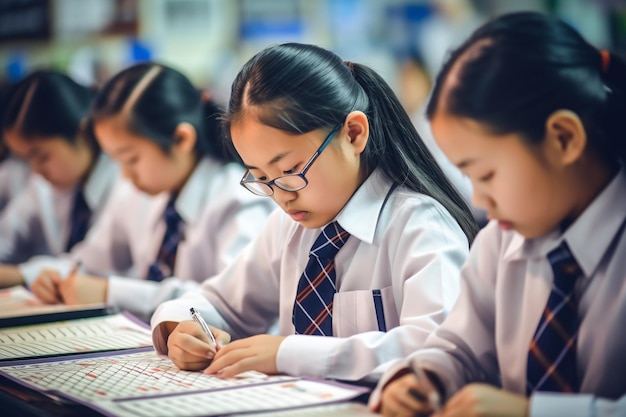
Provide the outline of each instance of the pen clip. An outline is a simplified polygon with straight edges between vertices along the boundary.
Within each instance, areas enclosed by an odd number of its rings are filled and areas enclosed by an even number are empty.
[[[191,307],[190,310],[191,315],[193,320],[200,325],[204,332],[209,338],[213,346],[217,348],[217,342],[212,332],[207,324],[202,317],[197,311],[195,308]]]

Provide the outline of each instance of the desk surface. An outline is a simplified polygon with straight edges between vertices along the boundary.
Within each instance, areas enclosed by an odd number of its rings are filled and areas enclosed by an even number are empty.
[[[0,375],[0,407],[3,411],[3,417],[102,417],[103,415],[83,405],[57,401],[39,392],[24,387]],[[378,414],[371,413],[364,404],[357,402],[348,402],[344,403],[333,404],[281,411],[266,412],[253,414],[247,413],[244,417],[327,417],[331,415],[335,417],[351,417],[374,416]]]

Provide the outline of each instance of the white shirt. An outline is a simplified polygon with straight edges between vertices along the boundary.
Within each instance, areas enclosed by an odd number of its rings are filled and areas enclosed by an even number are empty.
[[[130,311],[147,320],[158,304],[196,287],[198,283],[224,269],[261,229],[269,214],[275,207],[273,200],[256,197],[238,184],[245,170],[240,164],[225,164],[210,158],[200,160],[176,199],[175,209],[182,218],[184,239],[178,245],[173,276],[158,282],[146,280],[149,268],[156,258],[164,237],[166,227],[163,215],[171,193],[163,193],[152,197],[138,190],[130,183],[115,190],[101,220],[89,233],[85,240],[76,246],[70,255],[70,260],[81,260],[81,272],[108,277],[107,303]],[[55,265],[63,273],[69,272],[73,262],[66,261]]]
[[[462,271],[461,297],[446,321],[428,340],[424,348],[408,358],[437,373],[446,387],[449,397],[466,384],[473,382],[487,382],[519,394],[525,394],[528,349],[550,293],[553,277],[547,254],[565,240],[586,276],[577,283],[577,294],[581,323],[576,353],[581,394],[536,393],[531,396],[530,413],[531,417],[556,416],[626,416],[626,335],[624,328],[626,321],[626,173],[622,170],[564,233],[554,231],[545,237],[529,240],[512,231],[504,232],[493,221],[479,234],[472,247],[469,259]],[[381,386],[405,364],[391,366],[379,384]],[[370,402],[376,403],[378,395],[373,395]]]
[[[204,282],[200,290],[160,305],[152,318],[153,340],[158,353],[167,353],[165,338],[156,327],[160,322],[189,320],[189,307],[196,307],[209,323],[227,331],[236,339],[266,332],[275,321],[279,320],[279,334],[289,336],[281,343],[277,356],[277,371],[288,374],[356,380],[366,377],[379,363],[404,356],[422,345],[426,338],[442,321],[457,298],[459,287],[458,277],[460,268],[468,253],[468,241],[456,222],[440,204],[428,196],[397,188],[390,194],[391,184],[380,172],[375,171],[356,192],[335,219],[351,236],[335,258],[338,291],[333,301],[333,337],[294,335],[292,312],[299,278],[307,263],[310,249],[321,230],[304,228],[279,209],[274,212],[258,238],[221,274]],[[382,308],[376,309],[373,297],[375,289],[381,292]],[[383,314],[386,330],[379,328],[377,318]]]
[[[18,195],[25,187],[30,176],[31,172],[28,164],[23,161],[12,156],[8,156],[5,160],[0,162],[0,212],[6,207],[8,203]]]
[[[37,255],[49,255],[56,256],[65,250],[71,228],[71,212],[76,188],[65,190],[58,190],[40,176],[32,175],[22,193],[10,202],[0,217],[0,262],[14,264],[26,261]],[[102,213],[102,209],[119,175],[119,167],[105,155],[101,153],[96,161],[92,170],[83,187],[85,200],[91,210],[90,225],[94,224]]]

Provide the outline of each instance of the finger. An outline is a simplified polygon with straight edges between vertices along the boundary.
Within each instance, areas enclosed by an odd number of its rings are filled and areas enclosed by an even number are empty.
[[[253,356],[247,356],[229,365],[223,367],[216,373],[220,378],[225,379],[232,378],[241,373],[244,372],[258,369],[257,357]]]
[[[209,325],[209,327],[215,338],[217,342],[217,346],[215,347],[219,350],[220,349],[231,341],[231,337],[230,334],[222,330]]]
[[[208,374],[215,374],[220,373],[223,369],[236,363],[253,354],[247,346],[236,342],[228,345],[219,350],[213,359],[212,363],[204,372]]]
[[[61,301],[57,294],[57,290],[55,285],[49,280],[47,275],[42,275],[34,284],[31,291],[35,294],[38,299],[45,303],[50,304],[55,304]]]
[[[172,337],[171,335],[168,341],[168,345],[171,343],[173,347],[177,348],[186,355],[194,358],[206,360],[212,360],[216,353],[215,348],[209,341],[205,334],[201,334],[206,339],[202,340],[197,337],[200,335],[195,335],[184,333],[179,333]]]

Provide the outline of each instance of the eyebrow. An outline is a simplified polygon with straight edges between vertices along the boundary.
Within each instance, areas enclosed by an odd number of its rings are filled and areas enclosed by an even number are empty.
[[[460,169],[467,168],[467,167],[475,162],[475,159],[471,158],[463,160],[462,161],[456,164],[455,165]]]
[[[41,153],[41,150],[37,147],[33,147],[24,155],[24,159],[29,159],[33,157],[35,157]]]
[[[132,146],[133,145],[128,145],[118,149],[113,152],[111,152],[111,156],[113,157],[116,157],[122,154],[131,150]]]
[[[269,161],[269,166],[274,165],[288,155],[292,151],[286,151],[288,152],[281,153],[277,155]],[[258,167],[253,166],[245,164],[244,163],[244,167],[249,170],[254,169],[258,169]]]

